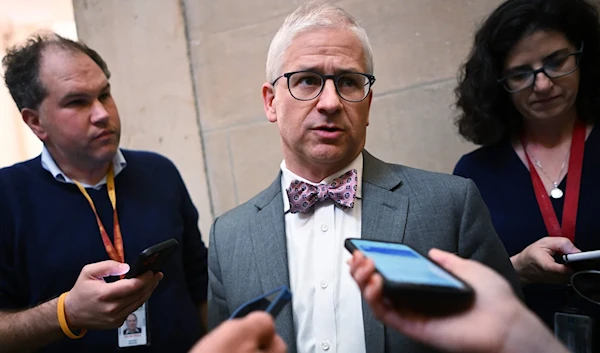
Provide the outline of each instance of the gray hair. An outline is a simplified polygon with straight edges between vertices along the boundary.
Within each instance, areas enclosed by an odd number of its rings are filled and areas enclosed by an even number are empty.
[[[367,74],[373,74],[374,70],[373,55],[368,37],[363,27],[359,25],[358,21],[344,10],[337,6],[329,3],[323,3],[319,1],[309,1],[301,6],[286,18],[283,24],[275,35],[270,45],[267,58],[266,69],[266,73],[268,82],[273,82],[281,73],[285,53],[295,37],[300,33],[310,30],[328,28],[344,28],[353,31],[363,46]]]

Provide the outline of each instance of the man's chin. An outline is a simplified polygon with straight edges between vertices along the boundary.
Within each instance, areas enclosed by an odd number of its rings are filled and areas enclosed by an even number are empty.
[[[322,164],[338,164],[344,162],[349,163],[361,152],[352,152],[339,146],[334,146],[329,145],[325,146],[320,146],[312,151],[312,161]]]
[[[100,162],[104,162],[104,163],[112,161],[116,155],[118,150],[118,146],[105,146],[105,147],[95,153],[94,159],[95,159]]]

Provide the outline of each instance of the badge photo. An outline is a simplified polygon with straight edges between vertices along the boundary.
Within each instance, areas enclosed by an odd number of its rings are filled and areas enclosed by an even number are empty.
[[[149,337],[147,327],[147,318],[146,303],[145,303],[135,311],[127,316],[126,320],[118,330],[118,344],[119,348],[149,345]]]

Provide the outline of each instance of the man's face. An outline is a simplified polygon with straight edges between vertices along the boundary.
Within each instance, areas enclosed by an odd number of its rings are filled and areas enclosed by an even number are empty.
[[[133,315],[129,315],[126,320],[126,323],[128,330],[133,331],[137,328],[137,318]]]
[[[83,53],[62,50],[58,48],[49,48],[43,53],[39,74],[41,82],[48,93],[36,111],[40,124],[32,129],[51,151],[55,159],[75,165],[92,167],[105,164],[113,158],[117,151],[120,137],[120,120],[116,106],[111,94],[107,78],[100,68],[93,60]]]
[[[269,121],[277,123],[280,133],[287,167],[297,174],[303,175],[305,170],[323,169],[335,172],[350,163],[364,149],[372,92],[361,102],[349,102],[344,100],[337,94],[333,80],[326,80],[323,90],[317,98],[309,101],[300,101],[291,96],[287,85],[287,81],[284,77],[279,79],[274,88],[267,82],[263,87],[263,95],[266,111]],[[326,75],[334,75],[346,72],[366,73],[364,50],[360,41],[352,31],[344,29],[319,29],[298,34],[287,49],[283,64],[283,73],[302,70],[310,70]]]

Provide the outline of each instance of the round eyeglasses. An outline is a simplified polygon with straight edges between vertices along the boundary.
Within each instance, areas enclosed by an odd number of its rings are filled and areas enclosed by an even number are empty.
[[[365,99],[375,81],[375,76],[363,73],[349,72],[336,75],[323,75],[319,73],[311,71],[296,71],[283,74],[272,82],[273,87],[279,79],[283,77],[287,78],[288,89],[291,95],[297,100],[306,101],[314,99],[320,95],[327,79],[332,79],[338,95],[343,99],[350,102],[359,102]]]
[[[542,72],[550,79],[556,79],[570,74],[578,69],[581,57],[583,53],[583,43],[579,51],[567,54],[560,55],[547,59],[543,66],[534,70],[516,70],[504,77],[498,80],[508,92],[513,93],[519,92],[533,86],[537,77],[538,73]]]

